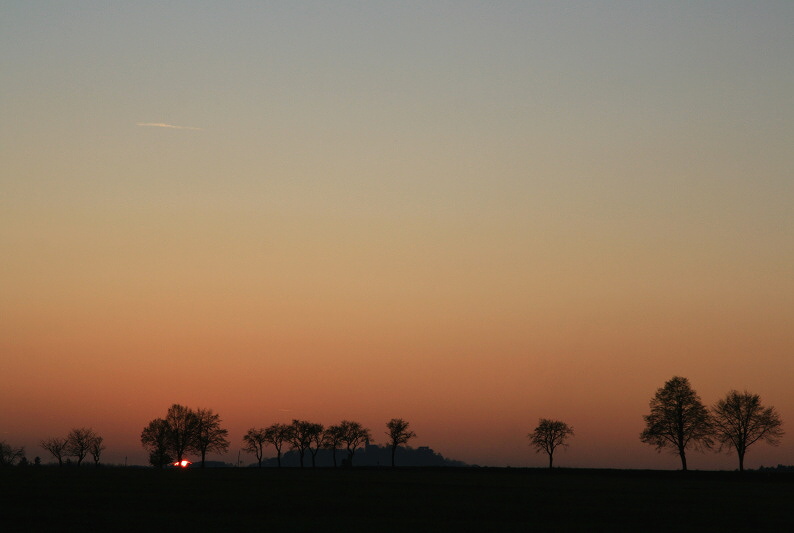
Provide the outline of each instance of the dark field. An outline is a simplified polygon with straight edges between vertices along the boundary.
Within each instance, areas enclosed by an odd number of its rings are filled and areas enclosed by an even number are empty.
[[[794,524],[794,477],[790,473],[678,472],[647,471],[504,469],[488,468],[319,470],[228,468],[159,471],[133,468],[27,468],[0,469],[0,531],[231,531],[235,530],[260,531],[518,531],[543,530],[716,531],[791,531]]]

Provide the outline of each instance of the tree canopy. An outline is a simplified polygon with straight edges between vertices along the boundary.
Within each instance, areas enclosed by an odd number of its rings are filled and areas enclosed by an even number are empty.
[[[537,427],[528,436],[530,440],[530,445],[534,447],[537,453],[544,452],[549,456],[549,469],[553,468],[553,458],[555,450],[561,446],[567,446],[567,440],[574,435],[573,428],[564,422],[555,420],[541,418]]]
[[[720,442],[721,446],[736,450],[739,462],[739,470],[744,471],[744,458],[748,447],[757,442],[764,441],[773,446],[777,446],[783,434],[781,417],[773,407],[764,407],[761,403],[760,396],[746,391],[742,393],[732,389],[724,398],[719,400],[712,409],[713,417],[714,437]]]
[[[646,427],[640,435],[641,441],[656,447],[658,451],[669,448],[681,458],[682,470],[687,471],[686,449],[690,448],[697,449],[710,448],[713,444],[713,428],[711,416],[698,395],[692,388],[687,378],[674,376],[661,387],[650,401],[650,414],[644,416]]]
[[[201,465],[204,466],[206,454],[210,452],[226,453],[230,444],[227,438],[228,431],[220,427],[221,417],[210,409],[200,409],[196,410],[174,403],[168,410],[165,417],[152,420],[143,430],[141,436],[141,443],[150,453],[150,461],[153,466],[163,466],[175,460],[182,461],[188,453],[198,453],[201,457]]]
[[[416,436],[415,432],[409,430],[409,423],[401,418],[392,418],[387,424],[387,430],[386,434],[389,440],[391,447],[391,459],[392,467],[395,467],[395,453],[398,446],[402,444],[406,444],[410,439]]]

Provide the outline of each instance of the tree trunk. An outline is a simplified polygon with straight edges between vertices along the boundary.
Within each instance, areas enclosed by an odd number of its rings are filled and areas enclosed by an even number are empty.
[[[392,446],[391,455],[391,465],[393,469],[395,466],[395,459],[396,445],[394,445]]]
[[[277,450],[277,464],[280,469],[281,467],[281,451],[279,450]]]
[[[686,447],[683,435],[684,433],[682,415],[680,412],[680,406],[679,408],[678,421],[677,436],[677,446],[678,450],[682,463],[682,471],[687,471],[686,454]]]
[[[205,468],[205,460],[206,450],[202,450],[201,453],[201,468]]]
[[[553,454],[551,453],[549,453],[549,469],[551,470],[553,467]]]
[[[333,462],[334,468],[337,468],[338,465],[337,464],[336,448],[333,448],[332,452]]]
[[[744,471],[743,461],[744,459],[744,453],[742,452],[738,452],[739,464],[739,471],[742,472]]]

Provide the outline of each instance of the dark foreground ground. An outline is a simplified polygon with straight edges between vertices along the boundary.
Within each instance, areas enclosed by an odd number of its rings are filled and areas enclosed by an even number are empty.
[[[791,531],[794,524],[794,476],[786,473],[679,472],[598,470],[561,470],[476,468],[319,470],[228,468],[157,471],[152,469],[31,467],[0,469],[0,531],[317,531],[603,531]]]

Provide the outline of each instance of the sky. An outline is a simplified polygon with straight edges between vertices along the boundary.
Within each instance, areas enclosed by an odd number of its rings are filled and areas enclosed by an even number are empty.
[[[107,462],[145,464],[139,432],[174,403],[216,410],[231,434],[231,452],[216,458],[234,462],[246,429],[301,418],[329,425],[344,419],[360,421],[382,444],[387,420],[404,417],[418,435],[411,445],[428,446],[450,458],[484,466],[545,466],[546,458],[533,452],[526,436],[542,417],[564,420],[576,431],[569,447],[554,458],[558,466],[679,469],[679,458],[639,442],[648,401],[674,375],[686,376],[708,406],[732,389],[752,391],[780,412],[787,430],[794,414],[794,1],[580,1],[203,1],[137,2],[9,0],[0,9],[0,438],[48,461],[38,442],[86,425],[105,437]],[[757,443],[747,453],[746,468],[794,463],[794,433],[777,448]],[[689,456],[692,469],[734,469],[738,460],[725,452]]]

